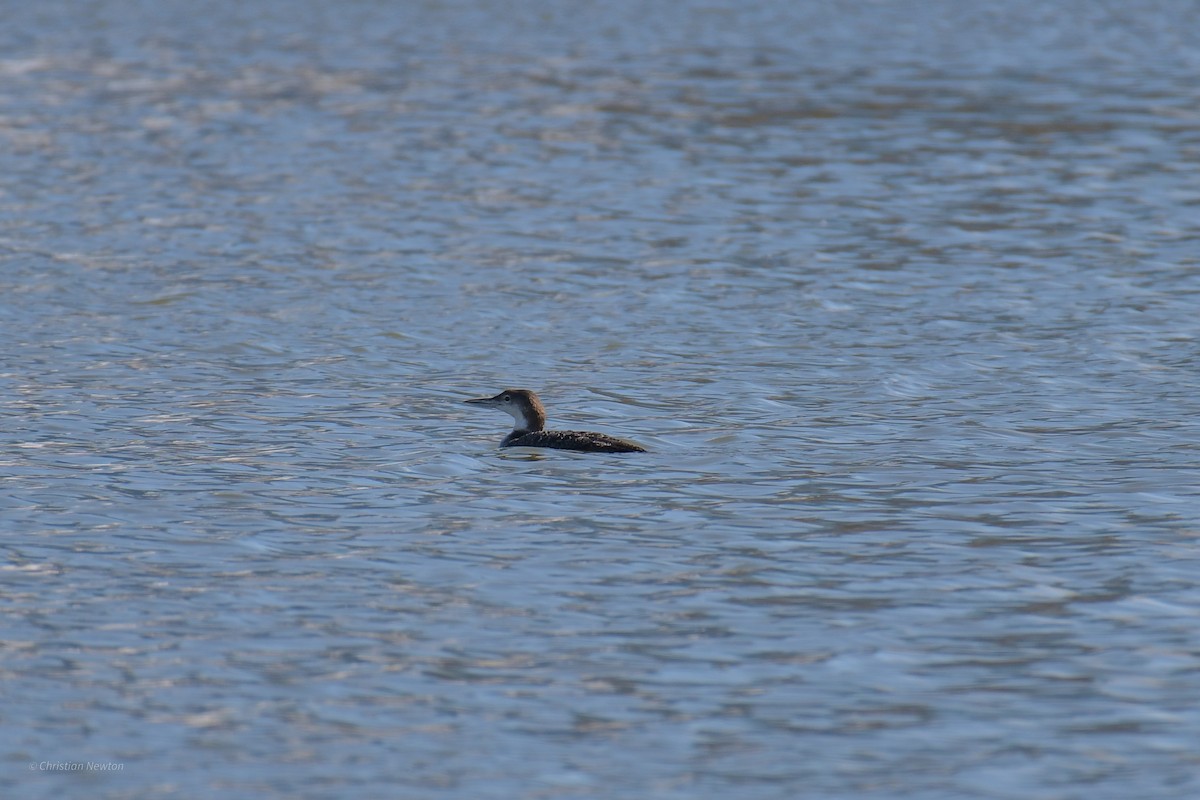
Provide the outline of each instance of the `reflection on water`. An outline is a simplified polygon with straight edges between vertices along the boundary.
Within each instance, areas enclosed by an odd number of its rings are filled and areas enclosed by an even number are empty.
[[[492,8],[484,3],[318,6],[263,2],[180,6],[13,7],[0,37],[0,283],[6,302],[2,500],[6,530],[4,796],[545,797],[1166,798],[1195,794],[1198,521],[1196,39],[1182,2],[976,6],[947,3],[696,5]],[[627,457],[496,451],[504,425],[460,404],[507,385],[538,389],[556,427],[599,430],[644,442],[651,452]],[[41,762],[124,763],[118,771],[28,769]]]

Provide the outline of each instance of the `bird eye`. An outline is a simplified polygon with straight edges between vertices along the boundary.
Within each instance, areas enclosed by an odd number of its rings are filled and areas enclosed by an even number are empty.
[[[511,402],[511,398],[508,394],[503,397],[503,401],[507,403]]]

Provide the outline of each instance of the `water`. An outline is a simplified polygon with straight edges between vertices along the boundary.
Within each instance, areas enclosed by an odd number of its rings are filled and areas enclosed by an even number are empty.
[[[966,5],[944,2],[705,4],[277,3],[9,4],[0,36],[0,233],[3,566],[1,792],[5,797],[506,798],[1187,798],[1200,792],[1198,372],[1200,36],[1185,2]],[[652,452],[622,456],[496,451],[508,417],[459,403],[512,385],[540,390],[554,424],[630,436]]]

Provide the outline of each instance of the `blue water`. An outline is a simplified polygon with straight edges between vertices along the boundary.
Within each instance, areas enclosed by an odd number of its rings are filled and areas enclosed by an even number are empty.
[[[703,4],[279,3],[105,3],[11,5],[0,28],[0,406],[1,795],[6,798],[694,798],[1065,799],[1191,798],[1200,792],[1200,359],[1199,33],[1184,2],[968,5],[946,2]],[[555,427],[604,431],[644,443],[647,455],[497,450],[509,417],[461,403],[512,386],[537,389]]]

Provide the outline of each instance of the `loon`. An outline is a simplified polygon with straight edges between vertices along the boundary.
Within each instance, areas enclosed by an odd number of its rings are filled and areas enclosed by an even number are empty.
[[[465,403],[503,410],[513,416],[515,421],[513,430],[502,441],[499,447],[539,447],[588,452],[645,452],[644,448],[631,442],[600,433],[573,431],[544,431],[546,416],[544,407],[535,393],[525,389],[507,389],[493,397],[467,400]]]

